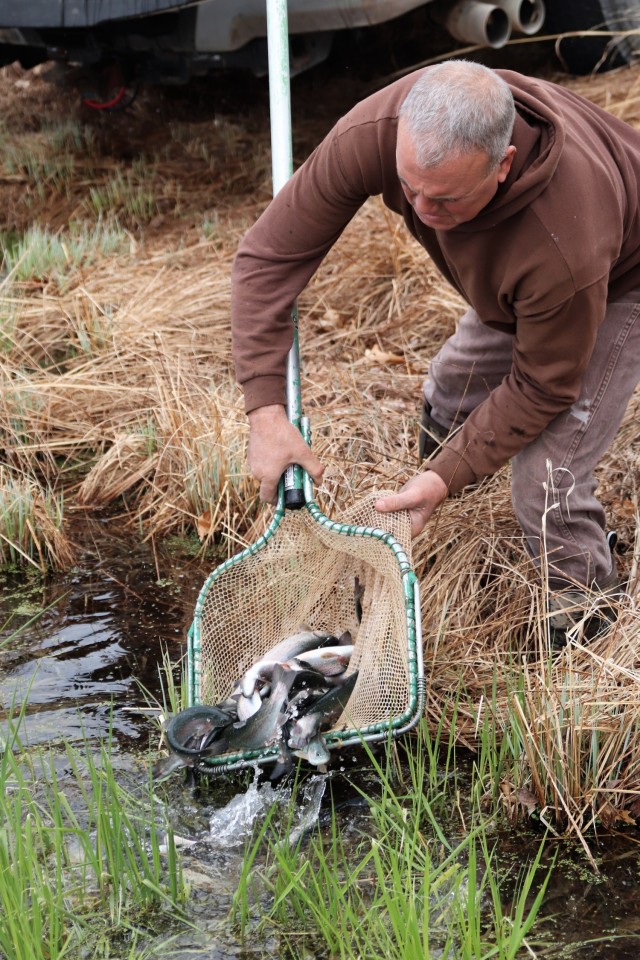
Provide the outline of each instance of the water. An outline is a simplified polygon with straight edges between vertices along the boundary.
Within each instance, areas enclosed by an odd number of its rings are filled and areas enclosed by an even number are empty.
[[[27,699],[23,737],[28,743],[54,746],[65,741],[98,740],[114,729],[114,762],[125,772],[143,771],[147,751],[158,746],[157,722],[140,710],[147,706],[146,694],[161,698],[159,667],[163,647],[175,663],[183,654],[197,594],[214,563],[178,558],[166,549],[155,554],[149,546],[133,543],[108,524],[91,523],[77,533],[80,549],[76,570],[45,580],[23,574],[0,578],[0,640],[11,638],[0,650],[0,732],[14,704]],[[220,776],[200,791],[185,786],[180,776],[172,777],[164,789],[191,891],[189,910],[199,930],[185,932],[171,947],[174,960],[198,956],[207,960],[281,956],[279,943],[265,935],[248,946],[238,943],[229,927],[229,912],[243,866],[245,845],[275,804],[285,817],[291,801],[291,787],[271,784],[261,772],[250,769],[234,779]],[[640,954],[640,833],[627,829],[624,834],[601,836],[593,848],[601,873],[593,875],[579,846],[558,842],[558,856],[535,937],[545,935],[534,956],[578,960],[635,960]],[[332,809],[346,837],[368,829],[368,806],[337,768],[329,776],[312,773],[301,785],[286,842],[294,844],[316,825],[328,830]],[[537,850],[544,829],[533,824],[528,828],[502,829],[495,834],[501,870],[514,872]],[[365,791],[376,788],[375,775],[354,765],[348,772]],[[449,822],[443,817],[443,829],[452,840],[463,835],[457,812],[452,809]],[[64,784],[64,764],[61,753],[60,775]]]
[[[293,793],[291,786],[274,787],[269,783],[261,783],[261,771],[256,767],[253,780],[246,790],[235,795],[224,805],[214,811],[210,818],[208,834],[204,841],[213,849],[242,849],[251,838],[257,823],[275,806],[287,810]],[[317,823],[326,785],[326,775],[316,775],[304,784],[296,812],[295,820],[286,840],[293,845]]]
[[[0,640],[12,638],[1,650],[0,687],[0,717],[25,698],[29,701],[23,731],[29,744],[105,736],[112,724],[118,742],[130,748],[148,737],[148,725],[132,711],[145,705],[141,685],[158,697],[161,691],[158,671],[163,648],[174,661],[180,659],[197,594],[209,569],[202,564],[175,561],[168,552],[159,558],[163,569],[157,571],[154,556],[149,546],[127,543],[108,526],[88,523],[76,535],[80,550],[78,566],[67,575],[51,577],[44,582],[37,576],[4,576],[0,581]]]

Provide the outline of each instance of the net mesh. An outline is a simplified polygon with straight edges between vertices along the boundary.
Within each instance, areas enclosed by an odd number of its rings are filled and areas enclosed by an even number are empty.
[[[224,570],[203,588],[196,613],[199,623],[200,649],[198,670],[200,703],[216,703],[228,697],[237,679],[258,659],[283,638],[298,631],[303,623],[315,630],[326,630],[338,637],[345,631],[351,632],[354,649],[348,672],[358,670],[358,679],[351,698],[333,730],[362,729],[377,723],[386,723],[407,711],[410,694],[409,646],[405,595],[398,558],[387,544],[364,533],[344,534],[323,526],[304,510],[286,512],[274,534],[264,546]],[[411,562],[410,520],[407,513],[380,515],[373,505],[379,494],[364,499],[334,521],[344,524],[381,529],[380,522],[384,518],[384,530],[394,536]],[[359,621],[355,596],[357,583],[363,590]]]

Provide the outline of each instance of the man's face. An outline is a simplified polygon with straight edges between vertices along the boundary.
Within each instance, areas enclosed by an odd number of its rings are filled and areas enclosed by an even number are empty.
[[[421,222],[435,230],[448,230],[473,219],[493,198],[500,183],[504,182],[509,172],[516,150],[515,146],[509,146],[503,159],[493,169],[489,169],[487,154],[483,151],[476,151],[461,155],[455,155],[436,166],[427,168],[418,166],[412,138],[401,119],[399,123],[396,159],[398,175],[405,195]]]

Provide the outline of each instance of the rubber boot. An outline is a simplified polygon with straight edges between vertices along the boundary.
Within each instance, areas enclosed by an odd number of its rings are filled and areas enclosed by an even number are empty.
[[[604,581],[589,588],[569,587],[563,590],[556,591],[549,596],[549,609],[548,628],[550,645],[553,651],[561,650],[571,637],[582,643],[591,641],[611,627],[617,618],[616,602],[624,595],[624,585],[620,583],[617,573],[615,560],[612,556],[613,563],[612,571]],[[609,543],[615,542],[609,534]]]
[[[446,441],[449,435],[450,431],[431,417],[431,406],[424,399],[421,418],[418,451],[420,460],[428,459],[439,450]]]

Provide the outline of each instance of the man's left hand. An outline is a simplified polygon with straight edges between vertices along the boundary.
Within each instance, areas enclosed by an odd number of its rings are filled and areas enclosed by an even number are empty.
[[[375,509],[384,513],[405,510],[409,511],[411,522],[411,536],[416,537],[421,533],[435,509],[447,496],[447,486],[437,473],[428,470],[411,478],[396,494],[381,498],[375,502]]]

